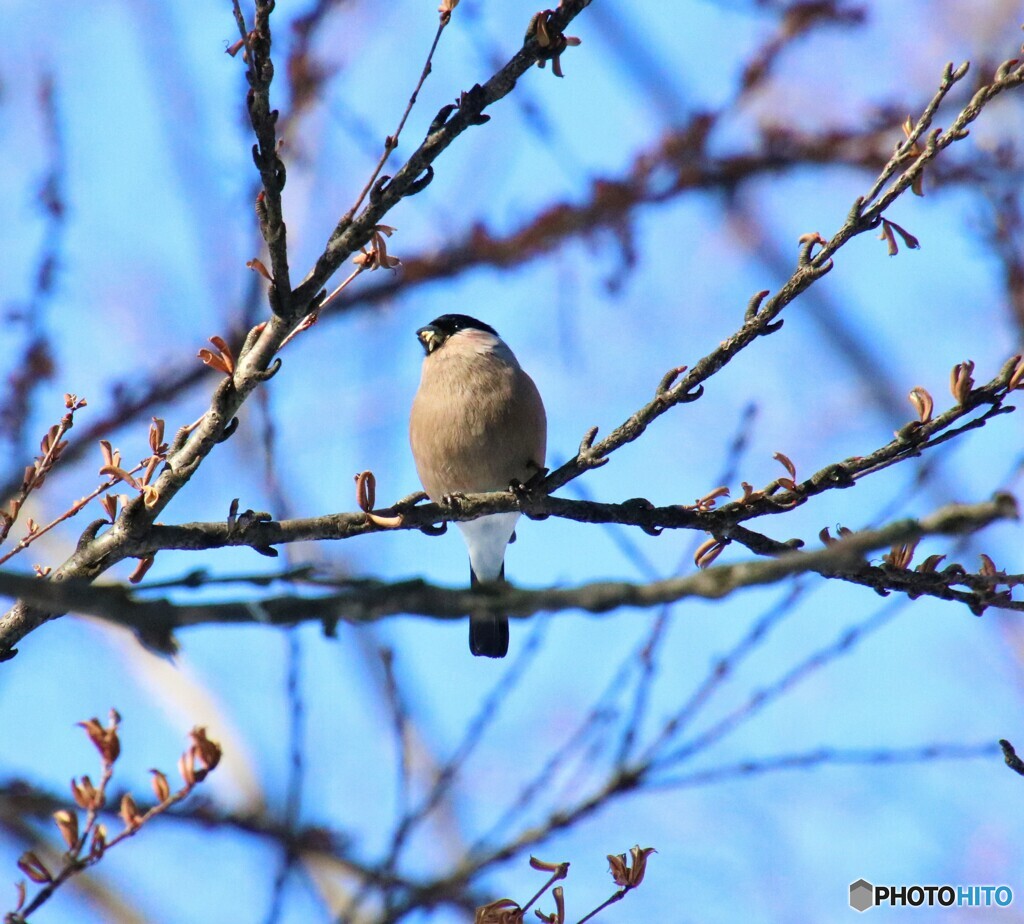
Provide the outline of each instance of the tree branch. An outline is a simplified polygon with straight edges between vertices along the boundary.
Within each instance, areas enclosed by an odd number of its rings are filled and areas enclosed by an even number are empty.
[[[284,220],[281,194],[286,180],[286,170],[277,150],[276,125],[279,113],[270,107],[269,92],[275,68],[270,57],[271,49],[270,16],[276,0],[256,0],[254,28],[248,31],[238,0],[233,0],[233,12],[245,50],[246,76],[250,87],[246,100],[248,113],[257,141],[252,153],[262,181],[263,190],[257,199],[256,208],[260,229],[270,254],[273,280],[270,295],[270,304],[275,313],[287,318],[292,314],[290,277],[288,262],[286,226]]]
[[[314,597],[283,596],[254,601],[208,604],[176,604],[166,599],[142,600],[121,586],[96,586],[82,581],[49,582],[0,571],[0,593],[16,595],[37,606],[95,615],[149,633],[208,623],[261,623],[284,626],[311,620],[322,621],[329,633],[340,620],[364,624],[394,614],[415,614],[441,619],[457,619],[489,607],[520,619],[542,611],[581,610],[600,614],[624,607],[647,608],[690,598],[719,599],[741,588],[775,583],[795,574],[813,571],[825,576],[864,583],[880,591],[892,590],[947,599],[974,599],[974,595],[950,588],[954,583],[973,584],[977,575],[914,572],[899,568],[866,566],[862,556],[872,551],[930,536],[975,532],[995,521],[1017,517],[1016,504],[1004,494],[989,502],[975,505],[950,505],[921,520],[905,519],[881,528],[856,533],[814,552],[789,551],[777,558],[713,567],[688,576],[641,584],[626,582],[594,582],[573,588],[523,589],[509,585],[492,589],[454,590],[415,580],[392,583],[368,580],[346,582],[342,592]],[[998,574],[980,582],[978,601],[990,595],[997,584],[1024,582],[1023,576]],[[989,604],[1000,609],[1024,610],[1023,603],[1002,598]]]

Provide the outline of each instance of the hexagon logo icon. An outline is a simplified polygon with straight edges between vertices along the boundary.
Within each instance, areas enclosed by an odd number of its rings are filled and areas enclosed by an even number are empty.
[[[859,912],[863,912],[874,905],[872,884],[864,879],[860,879],[850,884],[849,890],[849,902],[851,907]]]

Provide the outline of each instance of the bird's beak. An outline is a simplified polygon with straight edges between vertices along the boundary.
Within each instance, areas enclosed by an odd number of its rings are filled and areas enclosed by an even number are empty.
[[[443,341],[441,334],[436,327],[429,325],[416,330],[416,335],[423,346],[425,351],[428,355],[440,346]]]

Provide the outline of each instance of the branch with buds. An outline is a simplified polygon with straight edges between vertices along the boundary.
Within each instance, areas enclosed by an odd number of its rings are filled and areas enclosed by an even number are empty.
[[[40,445],[41,453],[25,470],[20,488],[0,512],[0,544],[6,539],[18,517],[24,504],[32,492],[43,486],[46,478],[69,445],[63,438],[73,425],[75,412],[87,405],[86,399],[70,394],[65,394],[64,399],[67,412],[58,424],[52,425],[43,438]],[[28,534],[31,538],[39,529],[30,519]],[[1,563],[13,554],[13,552],[0,559]]]
[[[545,862],[531,856],[529,862],[532,869],[550,873],[550,878],[526,904],[521,906],[510,898],[499,899],[477,908],[474,917],[474,924],[523,924],[527,912],[555,883],[567,878],[570,866],[569,862],[555,863]],[[576,924],[582,924],[593,919],[603,910],[622,899],[630,891],[640,886],[644,878],[649,854],[656,852],[653,848],[641,848],[637,845],[630,850],[629,860],[625,854],[608,855],[609,869],[615,884],[622,887],[610,897],[580,919]],[[538,919],[546,924],[566,924],[566,910],[563,886],[556,886],[551,893],[556,907],[554,912],[545,914],[538,909],[534,912]]]
[[[107,851],[137,833],[147,823],[187,797],[219,763],[221,756],[220,746],[208,738],[204,728],[195,728],[191,733],[192,743],[179,759],[178,768],[184,785],[172,792],[167,776],[159,770],[151,770],[155,804],[142,813],[130,793],[122,795],[119,812],[124,828],[112,837],[99,817],[106,804],[107,793],[121,749],[119,730],[121,718],[115,710],[111,710],[107,725],[102,725],[96,717],[79,723],[100,755],[101,769],[98,783],[94,784],[88,775],[71,781],[71,790],[77,809],[64,809],[54,812],[53,819],[67,848],[53,870],[35,851],[25,852],[18,861],[18,867],[31,881],[43,887],[29,901],[26,882],[17,883],[18,899],[16,908],[5,916],[5,924],[21,924],[50,898],[65,882],[99,862]]]
[[[118,510],[127,504],[128,496],[105,493],[120,483],[125,483],[140,493],[146,506],[151,507],[160,497],[150,483],[157,466],[165,459],[168,448],[163,441],[164,421],[153,417],[149,430],[149,442],[152,454],[130,470],[122,468],[120,451],[112,448],[108,441],[100,440],[100,447],[104,460],[98,474],[108,476],[109,480],[73,503],[61,514],[42,527],[29,519],[29,532],[13,547],[0,557],[0,566],[60,524],[75,516],[91,502],[102,495],[100,504],[110,524],[117,522]],[[133,583],[139,583],[152,563],[153,555],[140,556],[140,565],[129,579]],[[96,536],[104,521],[98,520],[93,522],[80,539],[79,545]],[[37,576],[46,577],[52,572],[51,567],[35,565]],[[83,399],[77,407],[86,405]],[[144,472],[140,478],[134,477],[140,472]]]
[[[695,574],[646,583],[600,581],[570,588],[523,589],[507,585],[487,593],[435,586],[418,579],[392,583],[362,579],[336,582],[337,592],[309,597],[291,594],[254,601],[184,604],[162,599],[142,599],[121,587],[68,582],[52,583],[0,572],[0,593],[11,593],[51,609],[68,608],[102,617],[149,635],[167,636],[177,628],[210,623],[288,625],[317,619],[331,635],[340,620],[363,624],[394,614],[416,614],[441,619],[459,619],[472,612],[492,609],[516,617],[573,609],[603,614],[624,607],[648,608],[689,598],[718,599],[746,587],[766,585],[809,572],[870,587],[881,593],[895,592],[961,602],[977,612],[989,607],[1005,610],[1024,610],[1024,601],[1014,600],[1007,591],[1024,582],[1024,576],[999,572],[970,574],[960,567],[911,571],[885,563],[883,568],[866,563],[865,554],[930,535],[974,533],[997,520],[1016,518],[1016,503],[1004,494],[988,503],[970,506],[950,505],[921,520],[906,519],[878,529],[850,534],[818,550],[804,552],[736,526],[732,537],[773,557],[710,567]],[[258,530],[266,524],[253,523],[251,529]],[[322,590],[330,581],[316,584]]]
[[[930,126],[936,110],[952,88],[968,73],[968,63],[954,70],[951,64],[945,68],[939,89],[866,194],[857,198],[841,228],[829,240],[816,233],[802,236],[796,268],[788,280],[769,298],[768,289],[754,295],[748,305],[743,326],[698,362],[685,375],[667,376],[660,384],[653,399],[595,444],[596,428],[586,435],[577,455],[545,478],[544,489],[550,493],[590,469],[604,465],[610,454],[638,438],[652,422],[677,405],[697,400],[703,393],[704,383],[758,338],[778,332],[783,322],[777,319],[787,305],[833,268],[833,255],[852,238],[884,225],[882,235],[891,235],[895,226],[883,216],[884,210],[919,182],[924,170],[944,148],[967,137],[967,128],[988,102],[1002,92],[1024,85],[1024,65],[1015,59],[1000,65],[993,81],[979,89],[945,132],[938,128],[931,133],[926,144],[897,178],[893,178],[913,155],[918,140]],[[908,246],[916,246],[917,240],[899,228]]]
[[[567,36],[556,27],[553,20],[556,11],[550,9],[539,12],[532,17],[526,32],[526,39],[535,38],[540,48],[537,65],[542,70],[549,59],[552,63],[552,71],[555,76],[560,78],[564,77],[560,62],[560,57],[568,47],[580,46],[581,41],[578,37]]]

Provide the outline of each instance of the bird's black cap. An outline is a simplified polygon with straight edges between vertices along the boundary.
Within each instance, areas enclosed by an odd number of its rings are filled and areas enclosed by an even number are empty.
[[[434,328],[446,336],[450,336],[461,330],[470,329],[484,331],[498,337],[497,331],[489,325],[468,315],[460,314],[445,314],[433,320],[429,326]]]
[[[497,332],[487,324],[467,315],[457,314],[445,314],[437,318],[428,325],[417,330],[416,334],[428,356],[442,346],[450,337],[463,330],[476,330],[486,332],[498,338]]]

